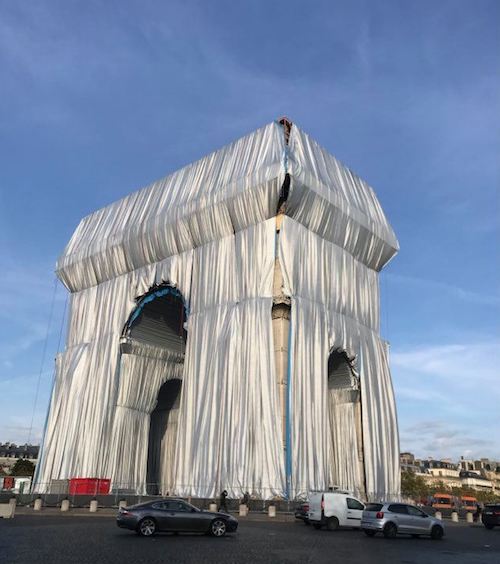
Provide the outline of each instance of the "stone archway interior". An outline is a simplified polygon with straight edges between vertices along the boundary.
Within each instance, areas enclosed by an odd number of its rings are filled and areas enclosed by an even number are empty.
[[[354,369],[353,359],[349,359],[346,353],[340,350],[333,350],[330,355],[328,361],[328,405],[331,433],[331,452],[330,485],[351,491],[358,495],[362,495],[364,490],[364,480],[362,446],[361,413],[359,379]]]
[[[163,286],[152,290],[138,300],[138,304],[124,329],[121,342],[122,361],[120,379],[129,381],[129,387],[134,386],[139,387],[132,395],[149,396],[148,402],[141,402],[147,419],[145,431],[139,440],[148,444],[137,445],[137,464],[144,467],[139,471],[133,471],[136,492],[146,492],[153,495],[164,495],[173,489],[175,478],[175,454],[178,414],[182,384],[182,373],[187,335],[184,325],[186,318],[185,304],[180,292],[170,286]]]

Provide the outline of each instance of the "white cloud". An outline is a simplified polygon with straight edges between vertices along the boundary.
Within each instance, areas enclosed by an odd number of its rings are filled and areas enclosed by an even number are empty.
[[[462,387],[476,387],[480,385],[492,385],[498,383],[500,372],[500,341],[488,341],[487,342],[438,345],[425,345],[399,351],[395,349],[391,355],[391,364],[401,372],[419,373],[445,379],[447,384],[452,383]],[[500,393],[494,385],[493,393]]]
[[[401,449],[416,451],[420,456],[455,457],[472,453],[476,456],[488,456],[500,459],[500,433],[491,431],[500,428],[500,393],[499,360],[500,342],[488,341],[439,345],[424,345],[393,351],[391,355],[391,363],[401,431]]]
[[[404,427],[401,432],[401,447],[403,452],[409,450],[422,458],[432,457],[440,459],[445,458],[459,459],[460,456],[478,458],[482,457],[499,458],[499,450],[494,437],[486,438],[477,434],[472,430],[462,425],[456,426],[452,423],[437,419],[426,420]]]

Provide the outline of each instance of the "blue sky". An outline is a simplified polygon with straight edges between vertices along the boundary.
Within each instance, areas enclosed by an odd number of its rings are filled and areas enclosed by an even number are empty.
[[[423,456],[486,456],[500,458],[499,292],[499,102],[500,4],[493,0],[458,1],[237,2],[85,1],[0,1],[0,440],[40,441],[53,374],[53,356],[65,340],[61,327],[67,292],[52,274],[56,260],[81,217],[282,115],[292,119],[373,186],[400,240],[401,250],[382,275],[382,333],[391,343],[391,360],[398,405],[402,448]],[[53,302],[52,323],[47,327]]]

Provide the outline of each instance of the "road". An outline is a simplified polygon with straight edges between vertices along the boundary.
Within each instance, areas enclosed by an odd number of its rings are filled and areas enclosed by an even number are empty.
[[[162,534],[151,538],[140,538],[135,533],[118,529],[111,516],[100,516],[20,515],[12,520],[0,520],[0,563],[5,564],[52,564],[85,563],[92,564],[126,562],[147,563],[259,563],[323,563],[348,562],[352,564],[372,562],[382,563],[427,564],[486,564],[500,561],[500,528],[489,531],[482,527],[448,524],[446,538],[440,541],[402,537],[390,541],[381,537],[369,538],[359,531],[343,530],[335,532],[317,531],[300,523],[257,522],[241,521],[237,534],[218,539],[203,536]]]

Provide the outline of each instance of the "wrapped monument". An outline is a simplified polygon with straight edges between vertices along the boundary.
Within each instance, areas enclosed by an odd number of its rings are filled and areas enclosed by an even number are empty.
[[[56,359],[56,374],[34,490],[50,491],[51,483],[77,477],[110,478],[112,491],[210,498],[223,489],[236,498],[246,491],[259,499],[304,497],[308,491],[339,486],[371,499],[399,495],[399,454],[397,420],[386,346],[379,333],[379,272],[398,250],[397,240],[372,189],[296,126],[284,118],[258,130],[200,160],[82,219],[57,265],[58,276],[71,293],[66,348]]]

